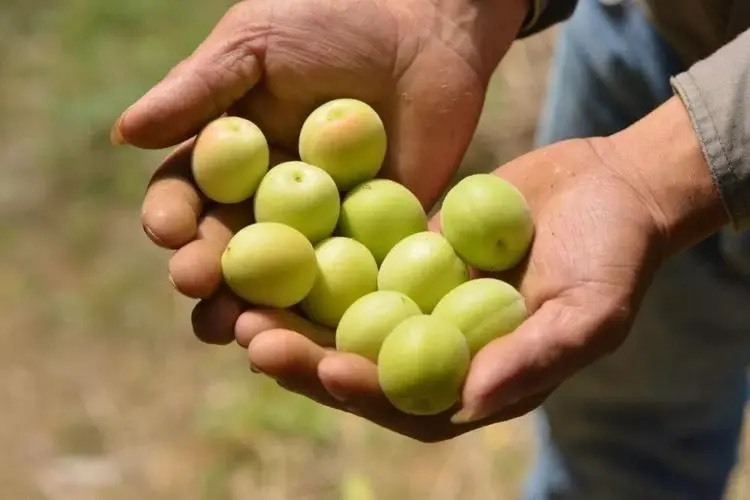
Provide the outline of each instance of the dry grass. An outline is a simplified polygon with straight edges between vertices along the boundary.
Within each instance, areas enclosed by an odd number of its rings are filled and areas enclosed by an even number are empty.
[[[421,445],[283,391],[247,370],[242,350],[234,347],[212,348],[201,344],[190,335],[190,301],[178,298],[165,280],[166,255],[148,244],[138,225],[139,199],[148,173],[161,154],[112,150],[107,143],[109,123],[117,112],[184,54],[205,34],[229,1],[183,0],[179,11],[173,2],[130,0],[125,2],[13,0],[0,3],[0,163],[0,314],[3,319],[0,341],[0,470],[3,499],[244,499],[281,500],[456,499],[517,498],[532,452],[528,419],[521,419],[438,445]],[[551,40],[541,37],[516,45],[496,76],[480,129],[463,171],[485,170],[529,148]]]

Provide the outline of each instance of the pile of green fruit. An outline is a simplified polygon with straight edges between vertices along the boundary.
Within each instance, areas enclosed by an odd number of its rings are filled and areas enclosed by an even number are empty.
[[[225,282],[237,295],[252,304],[275,308],[296,308],[312,322],[335,329],[337,350],[363,355],[377,364],[381,388],[395,407],[408,414],[429,415],[448,410],[458,399],[472,356],[491,340],[513,331],[527,316],[524,299],[513,286],[493,278],[470,279],[469,266],[482,271],[508,270],[524,258],[534,231],[526,200],[513,185],[492,174],[467,176],[447,193],[441,211],[442,235],[428,230],[428,218],[421,204],[411,191],[393,180],[376,179],[385,159],[388,139],[381,119],[371,106],[355,99],[337,99],[320,106],[307,117],[299,136],[299,161],[288,161],[269,168],[269,147],[263,133],[253,122],[237,117],[222,117],[207,125],[196,140],[193,156],[193,173],[197,184],[207,197],[218,203],[237,203],[252,198],[255,222],[236,232],[222,254],[221,265]]]

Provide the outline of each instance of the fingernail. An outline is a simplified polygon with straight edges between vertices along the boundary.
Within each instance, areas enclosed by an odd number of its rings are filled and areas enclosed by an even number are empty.
[[[458,425],[471,423],[479,420],[484,417],[478,412],[474,409],[468,408],[463,408],[452,416],[450,420],[454,424]]]
[[[173,278],[170,273],[168,276],[169,281],[174,288],[177,289],[177,287],[173,279]]]
[[[127,144],[120,130],[120,124],[121,120],[119,118],[113,126],[110,132],[110,141],[113,146],[121,146]]]
[[[252,372],[257,374],[261,374],[263,373],[259,368],[258,370],[257,366],[251,363],[250,366],[251,373]]]
[[[326,388],[330,395],[340,403],[346,403],[348,399],[345,394],[339,391],[335,384],[327,384]]]
[[[143,230],[149,239],[156,244],[163,247],[163,243],[147,225],[143,224],[142,226]]]

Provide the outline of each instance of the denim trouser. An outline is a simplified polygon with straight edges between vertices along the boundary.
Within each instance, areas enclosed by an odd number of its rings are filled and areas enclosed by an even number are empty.
[[[537,460],[526,484],[526,499],[627,500],[708,500],[721,498],[736,457],[746,393],[746,367],[750,353],[750,281],[729,270],[720,237],[714,237],[671,259],[661,269],[646,296],[628,340],[616,353],[589,367],[561,386],[537,413],[539,447]],[[538,144],[545,144],[568,138],[611,134],[633,123],[672,95],[668,78],[682,69],[671,49],[657,35],[638,8],[629,1],[581,0],[571,20],[564,26],[559,41],[548,99],[540,124]]]

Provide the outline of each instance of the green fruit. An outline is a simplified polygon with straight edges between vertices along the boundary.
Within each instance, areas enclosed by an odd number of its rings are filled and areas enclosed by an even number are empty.
[[[223,275],[228,286],[240,297],[254,304],[278,308],[289,307],[301,301],[312,289],[316,276],[316,262],[314,249],[308,239],[300,232],[288,226],[279,223],[266,222],[253,224],[244,228],[235,234],[224,251],[221,260]]]
[[[468,280],[468,269],[445,238],[437,233],[426,231],[406,237],[395,245],[382,262],[378,276],[378,290],[394,290],[405,294],[415,301],[424,313],[430,313],[442,297],[454,288]]]
[[[378,358],[378,373],[380,385],[387,398],[396,408],[405,413],[415,415],[434,415],[449,409],[459,400],[461,389],[469,368],[470,354],[464,335],[452,324],[427,315],[409,317],[399,324],[383,342]]]
[[[308,116],[301,129],[299,140],[299,155],[303,161],[319,167],[326,171],[332,176],[340,190],[347,190],[362,182],[373,178],[381,168],[385,157],[387,146],[387,138],[383,123],[374,109],[364,102],[353,99],[337,99],[326,103],[316,109]]]
[[[290,226],[302,232],[311,242],[315,243],[331,235],[338,221],[340,210],[340,197],[335,183],[328,173],[317,167],[298,161],[290,161],[275,166],[263,178],[254,199],[254,211],[257,222],[279,222]]]
[[[357,354],[376,362],[382,343],[395,327],[408,317],[422,314],[416,303],[406,295],[393,291],[375,291],[358,299],[346,310],[339,323],[336,332],[336,346],[339,351]]]
[[[421,204],[414,194],[405,187],[393,181],[384,179],[377,179],[360,184],[347,194],[342,203],[338,229],[340,234],[360,241],[370,250],[377,261],[381,262],[394,245],[409,235],[427,230],[427,217]]]
[[[472,356],[491,341],[515,330],[528,316],[523,296],[510,284],[496,279],[488,278],[481,278],[466,282],[452,290],[440,300],[433,311],[433,316],[454,324],[466,337]]]
[[[308,318],[322,325],[335,328],[346,310],[359,298],[376,290],[378,269],[375,260],[365,246],[354,240],[342,237],[334,237],[323,241],[314,249],[317,263],[317,276],[311,290],[300,305]]]
[[[529,248],[534,231],[532,218],[526,200],[522,194],[514,185],[495,175],[489,174],[476,174],[464,178],[449,191],[444,200],[440,215],[443,234],[467,263],[481,270],[496,271],[509,269],[517,265],[525,256]]]
[[[249,121],[238,117],[228,116],[216,119],[207,125],[197,137],[192,154],[192,171],[196,184],[207,197],[219,203],[237,203],[252,197],[269,168],[269,149],[265,136],[257,126]]]

